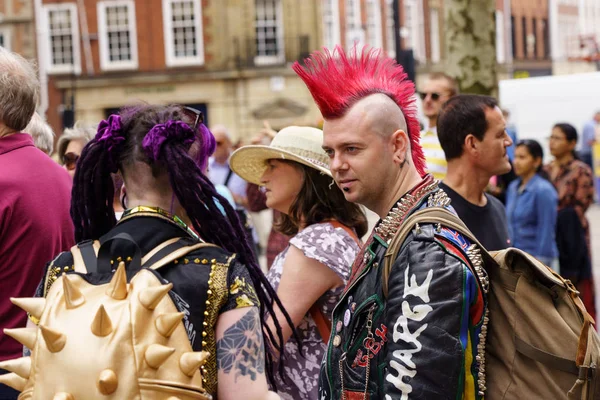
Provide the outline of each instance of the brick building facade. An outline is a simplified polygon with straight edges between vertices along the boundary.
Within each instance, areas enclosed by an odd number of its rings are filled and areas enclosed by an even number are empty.
[[[18,53],[28,59],[35,59],[36,55],[35,42],[35,33],[33,3],[31,0],[0,0],[0,46],[4,47],[10,50]]]
[[[39,57],[48,75],[48,100],[47,119],[57,132],[74,120],[96,122],[122,105],[138,101],[157,103],[181,103],[197,107],[205,112],[209,124],[221,123],[231,128],[233,135],[239,138],[249,138],[262,127],[262,120],[267,119],[276,129],[291,124],[318,124],[320,117],[307,90],[291,69],[291,63],[302,59],[315,49],[336,44],[346,45],[356,41],[384,48],[392,55],[395,48],[391,0],[320,0],[306,1],[284,0],[79,0],[42,0],[41,23],[45,43]],[[77,8],[80,3],[84,4],[84,10]]]

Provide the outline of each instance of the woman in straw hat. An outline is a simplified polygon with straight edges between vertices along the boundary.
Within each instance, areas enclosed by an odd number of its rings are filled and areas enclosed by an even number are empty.
[[[334,183],[328,168],[328,157],[322,149],[322,131],[316,128],[291,126],[279,131],[269,146],[261,145],[245,146],[233,153],[230,160],[232,170],[245,180],[263,186],[266,192],[267,206],[282,213],[282,217],[275,227],[282,233],[293,236],[287,248],[277,256],[267,276],[268,280],[276,290],[296,329],[296,336],[288,325],[282,328],[286,342],[280,373],[275,379],[278,392],[283,399],[317,399],[319,367],[332,329],[330,316],[349,277],[352,263],[359,250],[359,238],[367,232],[366,216],[359,206],[346,201],[342,192]],[[342,305],[352,312],[352,303]],[[274,320],[269,319],[269,324],[275,326]],[[342,328],[333,326],[334,332]]]

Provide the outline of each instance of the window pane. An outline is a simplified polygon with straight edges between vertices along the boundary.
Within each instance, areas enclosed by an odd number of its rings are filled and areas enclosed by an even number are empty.
[[[281,45],[279,37],[281,27],[278,17],[277,7],[279,6],[279,0],[256,0],[256,16],[255,25],[257,56],[279,56],[281,51]]]
[[[173,42],[174,56],[178,58],[195,57],[198,53],[198,47],[196,41],[196,19],[193,0],[173,0],[171,4],[173,37]]]
[[[51,59],[54,66],[68,65],[72,65],[74,57],[73,40],[73,34],[71,24],[71,10],[67,9],[48,10],[49,31],[52,54]]]
[[[129,7],[126,5],[120,5],[116,6],[106,6],[106,27],[108,38],[108,57],[110,62],[128,61],[132,61],[131,44],[131,36],[133,33],[129,23]]]

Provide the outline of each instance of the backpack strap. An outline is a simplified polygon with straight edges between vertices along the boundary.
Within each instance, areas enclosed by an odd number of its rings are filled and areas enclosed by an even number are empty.
[[[360,240],[358,237],[355,231],[351,228],[345,225],[338,221],[334,220],[329,222],[331,223],[330,224],[334,226],[336,228],[341,228],[346,231],[357,244],[360,248],[361,244]]]
[[[327,346],[331,332],[331,323],[325,316],[316,302],[310,309],[309,312],[312,317],[323,340],[323,341]],[[337,228],[341,228],[347,232],[360,248],[361,243],[355,231],[349,227],[339,222],[340,221],[330,221],[330,224]]]
[[[191,245],[186,245],[180,246],[176,249],[168,254],[159,259],[158,259],[151,264],[147,262],[144,266],[150,269],[156,270],[174,261],[179,258],[184,256],[195,250],[202,248],[209,247],[219,247],[215,245],[210,243],[201,242]],[[183,242],[177,242],[180,244]]]
[[[160,244],[153,249],[145,255],[142,259],[142,265],[147,265],[149,260],[159,253],[163,249],[167,248],[168,247],[174,243],[176,243],[182,238],[178,237],[177,237],[170,239]]]
[[[414,213],[405,221],[389,243],[384,258],[384,267],[382,273],[382,287],[385,298],[388,296],[388,282],[392,266],[400,250],[402,245],[410,233],[415,227],[416,224],[425,223],[437,223],[460,233],[481,249],[482,256],[486,262],[495,262],[491,255],[485,249],[460,218],[448,210],[442,207],[428,207]],[[472,265],[468,265],[469,269],[472,269]],[[471,271],[477,276],[476,271]]]
[[[176,237],[168,240],[158,245],[144,256],[140,261],[141,266],[150,268],[156,270],[185,255],[199,248],[211,246],[217,247],[216,245],[205,243],[195,243],[195,239]],[[71,251],[74,261],[74,267],[75,271],[80,273],[97,272],[98,256],[101,245],[99,241],[87,241],[72,247]]]
[[[323,313],[319,307],[317,303],[316,303],[310,308],[309,312],[313,319],[316,325],[323,342],[327,345],[331,334],[331,322],[326,319]]]
[[[228,187],[229,182],[233,174],[233,172],[228,163],[228,173],[225,180],[223,184],[226,187]]]
[[[98,240],[94,241],[88,240],[74,246],[70,249],[74,262],[74,270],[79,273],[95,272],[97,269],[97,255],[100,247],[100,243]]]

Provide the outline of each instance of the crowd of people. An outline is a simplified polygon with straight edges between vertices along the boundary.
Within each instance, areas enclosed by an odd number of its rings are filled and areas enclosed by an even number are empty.
[[[230,131],[224,125],[205,127],[202,113],[182,105],[128,104],[93,128],[81,122],[63,132],[53,153],[54,133],[35,111],[40,87],[32,64],[0,47],[0,314],[0,399],[14,399],[26,387],[50,395],[79,391],[68,376],[51,384],[41,379],[34,387],[31,378],[17,374],[12,361],[32,349],[24,330],[39,329],[48,344],[47,311],[25,306],[30,318],[10,298],[55,299],[60,281],[66,298],[73,295],[69,274],[97,273],[91,283],[117,285],[121,272],[127,282],[159,255],[165,257],[191,247],[154,271],[161,283],[167,284],[190,342],[189,354],[207,354],[188,374],[202,371],[202,384],[171,382],[171,387],[188,388],[223,399],[302,399],[403,398],[415,392],[422,398],[483,398],[485,390],[484,352],[488,302],[481,276],[474,274],[472,253],[465,253],[466,238],[457,231],[423,224],[410,235],[393,261],[392,274],[382,281],[381,272],[388,243],[411,214],[429,207],[442,207],[458,215],[487,250],[521,248],[573,282],[591,316],[596,317],[589,220],[584,215],[594,200],[593,176],[586,151],[577,153],[578,131],[568,123],[557,123],[549,134],[552,161],[545,165],[542,145],[533,139],[518,140],[514,128],[507,124],[507,114],[493,97],[459,93],[457,81],[444,73],[431,74],[417,93],[400,66],[373,49],[313,53],[304,65],[294,64],[293,69],[307,86],[324,119],[323,128],[293,125],[274,132],[268,124],[252,143],[235,149]],[[249,213],[271,209],[275,219],[266,248],[261,247]],[[161,363],[171,354],[159,349],[145,356],[150,367]],[[381,218],[369,235],[365,207]],[[426,125],[419,124],[414,95],[421,97]],[[268,269],[265,275],[257,259],[266,252]],[[595,140],[587,126],[582,135],[587,146]],[[82,305],[66,299],[68,308]],[[111,262],[102,274],[102,262]],[[73,363],[85,370],[85,361]]]

